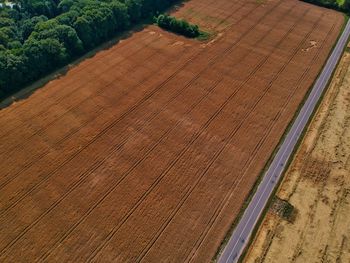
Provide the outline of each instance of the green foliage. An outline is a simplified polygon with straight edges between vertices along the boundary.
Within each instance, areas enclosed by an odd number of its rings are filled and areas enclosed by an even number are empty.
[[[160,14],[156,19],[156,24],[157,22],[158,26],[162,28],[173,32],[179,34],[192,38],[198,37],[200,34],[199,27],[196,25],[189,24],[188,22],[182,19],[179,20],[174,17],[167,15]]]
[[[139,21],[142,17],[142,6],[141,1],[137,0],[125,0],[125,2],[124,3],[128,11],[128,14],[131,22],[134,23]]]
[[[73,0],[61,0],[57,7],[58,7],[58,10],[62,13],[68,12],[72,6],[73,6],[75,1]]]
[[[4,50],[6,51],[0,51],[0,86],[2,87],[0,90],[3,95],[9,92],[11,92],[14,87],[18,87],[26,78],[26,74],[27,70],[26,67],[25,58],[21,55],[17,55],[11,52]]]
[[[51,18],[55,16],[57,12],[57,8],[56,1],[52,0],[19,0],[21,1],[17,1],[22,10],[24,10],[30,14],[33,15],[44,15]]]
[[[302,0],[302,1],[318,5],[323,6],[329,8],[335,9],[343,12],[350,13],[350,0]]]
[[[206,41],[211,38],[213,34],[203,31],[200,31],[199,36],[196,38],[200,41]]]
[[[34,30],[35,27],[38,23],[47,21],[49,19],[45,16],[41,15],[42,16],[35,16],[28,19],[23,20],[22,25],[21,23],[20,28],[22,35],[22,39],[27,39]]]
[[[38,77],[44,74],[49,70],[51,70],[57,66],[62,65],[67,61],[68,57],[67,51],[62,43],[58,40],[54,38],[36,39],[33,38],[27,41],[23,46],[23,51],[26,58],[30,62],[33,72],[28,74],[34,78]]]
[[[145,18],[151,17],[173,4],[177,0],[17,0],[0,6],[0,98],[16,91],[50,72],[100,44]],[[187,27],[187,24],[181,24],[183,26]]]

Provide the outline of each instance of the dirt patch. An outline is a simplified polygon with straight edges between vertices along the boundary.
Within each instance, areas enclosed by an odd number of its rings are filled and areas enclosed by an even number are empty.
[[[317,42],[318,41],[311,40],[309,43],[308,47],[302,49],[302,51],[307,52],[309,52],[311,49],[316,48],[318,47]]]
[[[350,220],[349,216],[350,202],[350,142],[350,92],[349,88],[350,80],[350,53],[345,53],[324,99],[289,170],[278,192],[278,196],[285,199],[299,210],[298,215],[293,223],[289,224],[268,212],[244,262],[350,262],[350,232],[349,228]]]
[[[303,167],[301,171],[301,175],[303,180],[307,180],[306,179],[310,180],[316,184],[322,183],[326,183],[331,172],[331,163],[323,160],[309,158],[308,162],[305,162]]]
[[[174,14],[218,33],[219,39],[202,48],[202,42],[187,39],[150,26],[107,50],[100,52],[68,71],[66,75],[52,81],[28,98],[0,111],[0,262],[34,261],[61,262],[71,261],[132,262],[184,261],[207,262],[216,252],[258,176],[326,59],[338,35],[344,18],[338,13],[296,1],[270,0],[261,4],[254,0],[193,0],[185,2]],[[319,47],[306,53],[300,49],[317,37]],[[187,13],[191,7],[195,12]]]

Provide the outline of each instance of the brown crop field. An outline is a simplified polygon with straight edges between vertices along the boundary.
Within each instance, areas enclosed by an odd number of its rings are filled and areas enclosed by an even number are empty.
[[[344,21],[342,14],[294,0],[190,0],[174,11],[175,15],[199,24],[201,28],[215,33],[215,37],[207,42],[186,39],[150,26],[75,66],[63,76],[50,82],[30,96],[0,111],[0,262],[78,262],[83,261],[116,262],[181,262],[186,261],[207,262],[213,257],[240,210],[252,187],[321,68],[337,38]]]

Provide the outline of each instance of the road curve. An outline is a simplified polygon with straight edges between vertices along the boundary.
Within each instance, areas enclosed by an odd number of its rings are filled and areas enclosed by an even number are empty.
[[[346,45],[350,34],[350,21],[348,21],[345,28],[321,73],[315,83],[305,103],[301,109],[297,117],[265,174],[260,184],[233,233],[218,261],[220,263],[229,263],[238,261],[251,236],[252,232],[266,205],[282,174],[286,167],[294,149],[301,135],[313,113],[334,71]]]

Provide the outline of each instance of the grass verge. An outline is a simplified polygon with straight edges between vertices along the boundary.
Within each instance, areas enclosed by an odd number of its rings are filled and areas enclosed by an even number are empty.
[[[200,30],[199,35],[196,39],[200,41],[207,41],[212,38],[213,34],[208,32],[202,31],[201,32]]]

